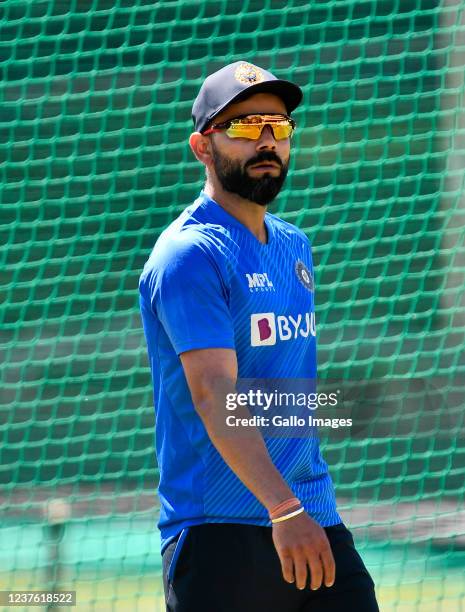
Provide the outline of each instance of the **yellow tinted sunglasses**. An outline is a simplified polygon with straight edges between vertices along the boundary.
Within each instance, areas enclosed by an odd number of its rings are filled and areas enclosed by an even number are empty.
[[[244,138],[252,140],[258,140],[265,125],[270,125],[276,140],[282,140],[292,137],[295,129],[295,124],[294,120],[286,115],[280,114],[252,114],[235,117],[223,123],[213,124],[210,128],[203,132],[203,136],[211,133],[224,131],[230,138]]]

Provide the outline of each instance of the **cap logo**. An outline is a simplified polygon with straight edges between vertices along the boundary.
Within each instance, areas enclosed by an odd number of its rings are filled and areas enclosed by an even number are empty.
[[[248,63],[241,63],[237,68],[234,74],[236,80],[243,84],[249,85],[257,83],[264,81],[264,76],[260,69],[253,65]]]

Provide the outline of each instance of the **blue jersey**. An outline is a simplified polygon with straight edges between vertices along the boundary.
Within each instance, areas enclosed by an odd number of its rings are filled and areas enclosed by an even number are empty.
[[[269,213],[264,216],[269,240],[264,245],[242,224],[203,192],[199,198],[176,219],[160,236],[140,277],[140,304],[153,381],[156,416],[156,448],[160,472],[159,493],[161,508],[159,524],[163,549],[174,536],[187,526],[208,522],[270,525],[267,510],[241,482],[214,447],[193,405],[179,355],[187,350],[213,348],[235,349],[237,356],[239,377],[250,379],[291,378],[316,379],[316,341],[312,258],[308,239],[300,230]],[[342,522],[337,512],[333,487],[326,464],[321,456],[317,438],[274,438],[265,439],[271,459],[307,512],[323,527]]]

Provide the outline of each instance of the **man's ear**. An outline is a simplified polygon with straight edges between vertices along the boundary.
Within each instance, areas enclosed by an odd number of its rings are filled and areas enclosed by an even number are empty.
[[[208,167],[212,162],[211,146],[208,138],[204,136],[199,132],[195,132],[190,135],[189,140],[189,144],[195,157],[203,164]]]

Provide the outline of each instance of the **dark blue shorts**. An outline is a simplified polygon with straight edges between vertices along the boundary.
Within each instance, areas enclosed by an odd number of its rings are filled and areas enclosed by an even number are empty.
[[[315,592],[309,588],[299,591],[294,584],[289,584],[283,579],[280,562],[272,541],[271,528],[250,525],[210,523],[186,528],[163,552],[163,574],[167,612],[345,612],[379,612],[374,589],[374,583],[354,545],[352,534],[343,524],[325,528],[336,563],[336,580],[332,587],[323,586]]]

